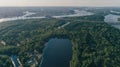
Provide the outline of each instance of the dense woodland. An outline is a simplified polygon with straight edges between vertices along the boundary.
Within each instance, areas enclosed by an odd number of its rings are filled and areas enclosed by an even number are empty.
[[[0,55],[0,67],[13,67],[12,63],[9,57],[5,55]]]
[[[70,39],[73,45],[73,53],[72,58],[70,62],[70,67],[120,67],[120,30],[117,29],[109,25],[102,20],[104,19],[103,15],[97,16],[99,15],[94,15],[90,16],[81,17],[67,18],[63,18],[59,19],[51,18],[44,19],[30,20],[20,20],[16,21],[6,22],[0,24],[0,42],[1,40],[0,47],[0,54],[3,56],[0,56],[0,66],[8,65],[11,67],[12,67],[12,64],[10,58],[7,56],[13,55],[17,55],[19,58],[24,67],[29,67],[34,64],[35,64],[36,67],[40,64],[41,58],[42,53],[45,46],[43,45],[51,38],[56,38],[54,37],[61,38],[66,38]],[[59,29],[58,27],[68,22],[70,22],[70,24],[64,27]],[[29,60],[33,59],[34,57],[34,60],[33,64],[28,63],[29,61]]]
[[[120,21],[120,18],[118,18],[118,21]]]

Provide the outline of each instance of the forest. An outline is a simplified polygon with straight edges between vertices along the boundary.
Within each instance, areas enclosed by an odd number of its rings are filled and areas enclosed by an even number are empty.
[[[97,16],[92,16],[64,18],[57,19],[53,18],[42,19],[32,20],[21,20],[5,22],[0,24],[0,66],[7,67],[12,67],[12,63],[9,57],[9,56],[13,55],[17,55],[19,58],[21,62],[24,67],[30,67],[31,65],[32,64],[28,63],[30,59],[34,58],[34,62],[32,63],[37,67],[38,67],[41,61],[41,56],[43,52],[43,50],[45,46],[44,44],[51,38],[56,38],[54,37],[61,38],[65,38],[69,39],[72,43],[73,47],[73,53],[72,58],[70,62],[70,67],[118,67],[120,66],[119,62],[120,64],[120,30],[111,26],[103,21],[104,18],[102,14],[101,16],[95,15]],[[68,22],[71,22],[68,25],[59,29],[58,27]]]

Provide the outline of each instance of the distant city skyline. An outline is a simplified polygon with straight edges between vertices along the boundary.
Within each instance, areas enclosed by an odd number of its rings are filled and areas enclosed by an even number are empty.
[[[104,6],[109,6],[107,7],[112,6],[120,6],[120,0],[0,0],[0,6],[89,6],[87,7],[92,6],[90,7],[95,6],[93,7],[97,6],[95,7]]]

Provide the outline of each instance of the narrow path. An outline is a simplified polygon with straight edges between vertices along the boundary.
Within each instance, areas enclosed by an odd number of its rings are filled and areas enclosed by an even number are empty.
[[[72,22],[68,22],[58,27],[58,29],[59,29],[63,28],[71,23]]]

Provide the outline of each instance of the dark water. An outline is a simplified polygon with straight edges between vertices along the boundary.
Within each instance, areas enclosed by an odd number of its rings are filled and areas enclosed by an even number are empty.
[[[19,67],[19,64],[17,60],[17,56],[13,55],[11,57],[14,62],[16,67]]]
[[[70,41],[71,40],[65,39],[51,39],[48,43],[45,49],[44,50],[42,62],[40,67],[70,67],[70,62],[72,55],[72,45]]]

